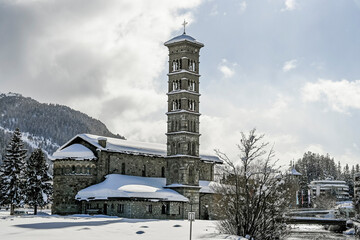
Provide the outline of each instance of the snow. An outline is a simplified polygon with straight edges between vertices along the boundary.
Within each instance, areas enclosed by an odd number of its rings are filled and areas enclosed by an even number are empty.
[[[106,178],[103,182],[91,186],[86,188],[79,191],[75,198],[79,200],[90,200],[114,198],[114,197],[123,198],[133,198],[154,199],[166,201],[188,202],[188,199],[182,195],[171,189],[163,188],[166,184],[166,178],[158,178],[144,177],[132,176],[117,174],[111,174],[106,176]]]
[[[213,188],[220,183],[218,183],[211,181],[207,181],[201,180],[200,179],[199,184],[201,188],[199,192],[202,193],[215,193],[214,189]]]
[[[85,215],[72,215],[68,216],[48,215],[41,212],[38,216],[29,215],[15,216],[9,216],[9,211],[0,211],[0,239],[9,240],[31,240],[35,239],[40,240],[86,239],[87,240],[110,239],[138,240],[142,239],[151,240],[180,240],[189,239],[190,223],[186,220],[129,219],[100,215],[93,216]],[[192,224],[193,233],[192,240],[243,240],[243,238],[218,233],[216,229],[216,221],[195,220]]]
[[[295,168],[292,168],[291,172],[290,170],[290,175],[301,176],[302,174],[298,172]]]
[[[68,147],[69,147],[73,140],[77,138],[80,138],[94,146],[96,148],[102,151],[109,151],[141,155],[164,157],[168,156],[167,155],[167,148],[166,144],[152,143],[142,142],[112,138],[108,137],[106,142],[106,146],[105,148],[98,144],[98,139],[104,137],[90,134],[78,134],[73,138],[56,151],[59,152]],[[218,163],[223,163],[217,156],[209,154],[201,154],[200,156],[201,160],[206,161]],[[56,159],[54,155],[53,158]]]
[[[173,43],[185,41],[191,42],[201,46],[205,46],[203,44],[197,41],[196,40],[196,39],[188,35],[187,36],[184,32],[184,34],[177,36],[171,39],[164,43],[165,47],[166,46]]]
[[[52,156],[56,159],[62,159],[71,158],[77,160],[82,160],[87,159],[91,160],[92,159],[96,159],[96,158],[93,152],[82,144],[73,144],[61,150],[57,150]]]

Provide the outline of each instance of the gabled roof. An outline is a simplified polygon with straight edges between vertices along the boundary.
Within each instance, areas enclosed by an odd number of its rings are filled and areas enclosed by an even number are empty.
[[[165,144],[151,143],[126,140],[114,138],[106,137],[107,141],[105,142],[107,143],[105,148],[98,143],[98,139],[105,138],[101,136],[89,134],[78,134],[58,149],[53,155],[53,159],[62,159],[64,158],[57,158],[57,156],[67,155],[65,153],[70,145],[73,145],[76,139],[80,138],[85,141],[92,145],[96,149],[103,151],[117,152],[130,154],[137,155],[144,155],[162,157],[167,157],[167,147]],[[215,155],[205,154],[201,154],[200,157],[201,160],[216,163],[222,163],[224,162]],[[73,151],[73,157],[77,157],[77,153]],[[71,157],[67,153],[68,158]]]

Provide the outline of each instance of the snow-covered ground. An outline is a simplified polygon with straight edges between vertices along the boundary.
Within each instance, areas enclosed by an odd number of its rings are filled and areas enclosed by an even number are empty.
[[[77,239],[78,240],[83,239],[90,240],[94,239],[99,240],[115,239],[134,240],[142,239],[151,240],[184,240],[189,239],[190,223],[186,220],[162,220],[128,219],[101,215],[97,216],[79,215],[64,216],[48,215],[40,212],[38,216],[29,215],[15,216],[9,216],[9,212],[0,210],[0,240],[40,240],[44,239],[49,240]],[[233,240],[237,240],[241,238],[219,234],[216,229],[216,221],[212,221],[196,220],[193,224],[193,231],[192,240],[218,240],[222,239]]]

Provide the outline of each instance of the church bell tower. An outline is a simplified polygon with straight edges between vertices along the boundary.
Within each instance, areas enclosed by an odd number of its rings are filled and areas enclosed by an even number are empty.
[[[198,217],[199,193],[199,165],[200,161],[199,152],[199,140],[200,136],[199,129],[199,119],[200,115],[199,108],[199,100],[200,96],[199,89],[199,54],[200,50],[204,45],[185,33],[185,27],[186,23],[184,20],[184,33],[165,42],[164,45],[168,47],[169,53],[168,94],[167,129],[167,173],[166,181],[167,187],[173,189],[182,194],[189,199],[191,205],[192,211],[195,211]],[[191,210],[189,208],[185,211]]]

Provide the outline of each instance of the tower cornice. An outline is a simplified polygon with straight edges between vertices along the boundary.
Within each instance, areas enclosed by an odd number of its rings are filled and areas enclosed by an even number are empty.
[[[166,115],[176,114],[180,114],[185,113],[192,114],[200,116],[201,114],[196,112],[185,110],[174,110],[176,111],[167,112]]]
[[[175,90],[167,93],[167,95],[172,95],[184,93],[187,93],[198,96],[200,96],[202,95],[198,93],[193,91],[188,90],[184,90],[185,89],[181,90]]]
[[[185,131],[177,131],[175,132],[169,132],[165,134],[168,135],[176,135],[183,134],[194,135],[199,136],[202,134],[193,132]]]
[[[169,76],[183,73],[186,73],[200,77],[201,75],[194,72],[183,69],[175,71],[174,71],[170,73],[166,74]]]

